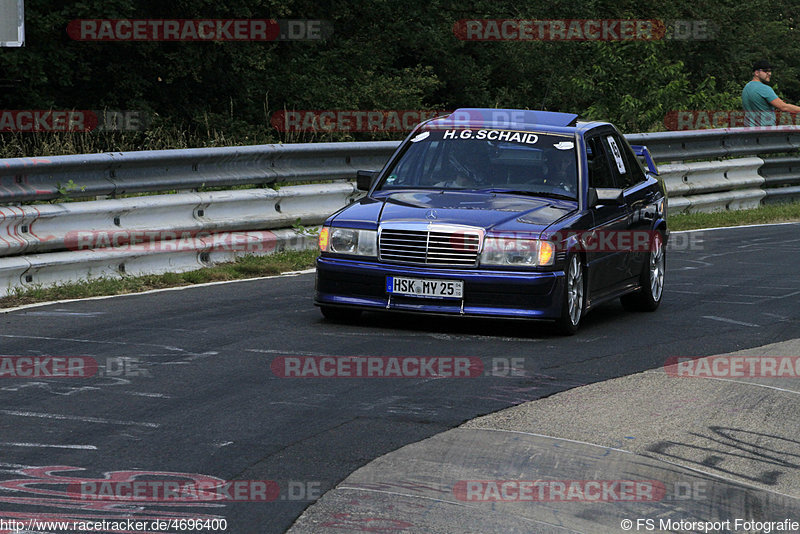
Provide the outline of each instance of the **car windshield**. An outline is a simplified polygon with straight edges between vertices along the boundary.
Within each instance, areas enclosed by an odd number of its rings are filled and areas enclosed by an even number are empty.
[[[574,136],[512,130],[455,128],[443,130],[425,130],[415,135],[407,145],[405,150],[388,171],[376,190],[383,191],[414,189],[471,190],[496,193],[529,194],[577,199],[577,169]]]

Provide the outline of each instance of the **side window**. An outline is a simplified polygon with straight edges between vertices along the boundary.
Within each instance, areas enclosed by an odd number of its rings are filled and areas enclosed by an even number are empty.
[[[631,171],[631,177],[633,181],[632,185],[643,182],[647,179],[641,162],[630,147],[630,146],[623,138],[621,146],[622,149],[627,158],[628,166]]]
[[[588,183],[589,187],[600,188],[612,188],[616,187],[610,170],[609,161],[601,136],[596,136],[587,139],[586,143],[587,147],[588,179]]]
[[[617,135],[607,135],[606,138],[610,152],[613,156],[615,164],[611,167],[615,170],[617,184],[624,189],[629,188],[645,180],[644,174],[638,161],[627,143]]]

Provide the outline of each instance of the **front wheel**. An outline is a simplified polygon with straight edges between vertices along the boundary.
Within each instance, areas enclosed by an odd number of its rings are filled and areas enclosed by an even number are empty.
[[[662,233],[658,232],[653,232],[653,240],[648,255],[648,259],[643,268],[640,277],[640,289],[633,293],[622,296],[620,300],[623,306],[629,311],[655,311],[659,306],[662,300],[665,274],[665,253]]]
[[[565,272],[565,286],[562,301],[562,311],[561,316],[556,322],[556,327],[559,332],[564,335],[572,335],[576,333],[585,310],[585,288],[583,272],[583,268],[577,255],[571,254],[567,261],[567,268]]]

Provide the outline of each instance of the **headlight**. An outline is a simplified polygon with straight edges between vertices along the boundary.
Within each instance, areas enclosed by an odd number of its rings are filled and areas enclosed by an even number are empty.
[[[320,250],[324,252],[340,254],[372,256],[377,256],[377,231],[330,227],[324,227],[320,233],[319,240]]]
[[[555,256],[555,247],[553,242],[534,239],[525,239],[487,236],[485,240],[481,260],[481,265],[524,266],[549,266],[554,264]]]

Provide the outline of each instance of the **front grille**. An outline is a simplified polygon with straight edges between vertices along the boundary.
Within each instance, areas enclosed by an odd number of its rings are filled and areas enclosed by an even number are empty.
[[[382,228],[379,241],[379,252],[381,261],[432,265],[476,267],[483,230],[468,228],[463,229],[453,228],[441,228],[422,226],[418,228]]]

